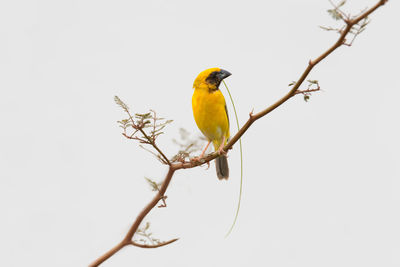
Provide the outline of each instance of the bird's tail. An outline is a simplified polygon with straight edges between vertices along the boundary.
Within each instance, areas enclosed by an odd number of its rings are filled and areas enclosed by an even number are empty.
[[[229,178],[229,169],[228,165],[227,156],[223,155],[221,155],[215,159],[216,169],[217,175],[220,180]]]

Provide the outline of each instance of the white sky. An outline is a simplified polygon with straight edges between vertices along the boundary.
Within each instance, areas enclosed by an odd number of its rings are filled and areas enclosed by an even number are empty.
[[[116,94],[127,103],[134,112],[146,112],[150,108],[175,121],[159,141],[162,148],[171,156],[179,149],[171,141],[182,127],[198,136],[191,109],[192,83],[197,74],[207,68],[217,66],[232,72],[227,82],[235,99],[241,124],[253,108],[257,111],[271,104],[288,91],[288,84],[299,77],[310,58],[315,58],[335,41],[337,34],[320,30],[317,25],[335,25],[326,12],[330,6],[328,1],[169,1],[158,0],[134,1],[39,1],[1,1],[0,6],[0,116],[2,127],[0,134],[0,238],[0,266],[86,266],[121,240],[136,216],[153,195],[143,177],[161,180],[167,171],[152,156],[121,136],[116,121],[125,116],[112,99]],[[342,47],[314,69],[309,78],[319,80],[324,92],[314,94],[307,104],[298,96],[256,123],[243,137],[245,172],[242,206],[237,225],[229,238],[223,238],[232,223],[236,206],[240,172],[238,146],[229,155],[231,176],[228,182],[217,180],[213,163],[209,171],[201,168],[177,172],[168,190],[168,208],[154,210],[144,221],[151,221],[151,231],[162,240],[180,237],[179,241],[167,247],[151,250],[129,247],[112,257],[104,266],[400,266],[400,205],[399,46],[398,21],[399,1],[392,1],[372,15],[372,21],[351,47]],[[346,5],[349,11],[357,12],[377,2],[356,0]],[[229,107],[232,122],[233,110]]]

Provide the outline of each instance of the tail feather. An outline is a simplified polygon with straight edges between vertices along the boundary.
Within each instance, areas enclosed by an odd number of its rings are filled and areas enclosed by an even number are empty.
[[[221,155],[215,159],[217,176],[220,180],[223,179],[228,179],[229,177],[229,170],[227,158],[225,155]]]

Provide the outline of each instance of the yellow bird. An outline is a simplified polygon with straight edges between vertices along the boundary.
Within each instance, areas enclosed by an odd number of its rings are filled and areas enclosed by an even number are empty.
[[[228,71],[217,68],[210,68],[200,73],[195,80],[193,85],[194,91],[192,98],[192,104],[193,114],[197,125],[200,130],[208,140],[208,144],[202,152],[199,158],[202,158],[210,143],[213,143],[215,151],[219,152],[220,156],[216,158],[216,168],[218,179],[228,179],[229,175],[229,171],[226,153],[223,149],[227,142],[230,136],[229,129],[229,119],[226,106],[225,99],[219,88],[221,81],[231,75]]]

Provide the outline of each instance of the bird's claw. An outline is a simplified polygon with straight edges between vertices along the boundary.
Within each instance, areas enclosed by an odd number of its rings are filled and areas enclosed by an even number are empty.
[[[226,156],[227,154],[227,152],[222,148],[224,147],[220,147],[218,150],[218,154],[221,155],[222,155]]]
[[[194,163],[200,162],[198,163],[204,163],[204,157],[193,157],[195,158],[191,158],[190,161]],[[208,170],[210,167],[210,162],[208,162],[210,161],[206,162],[207,166],[206,170]]]
[[[198,162],[202,163],[203,160],[204,162],[204,158],[202,157],[194,157],[189,160],[192,162]]]
[[[208,170],[210,167],[210,162],[207,162],[207,166],[206,170]]]

